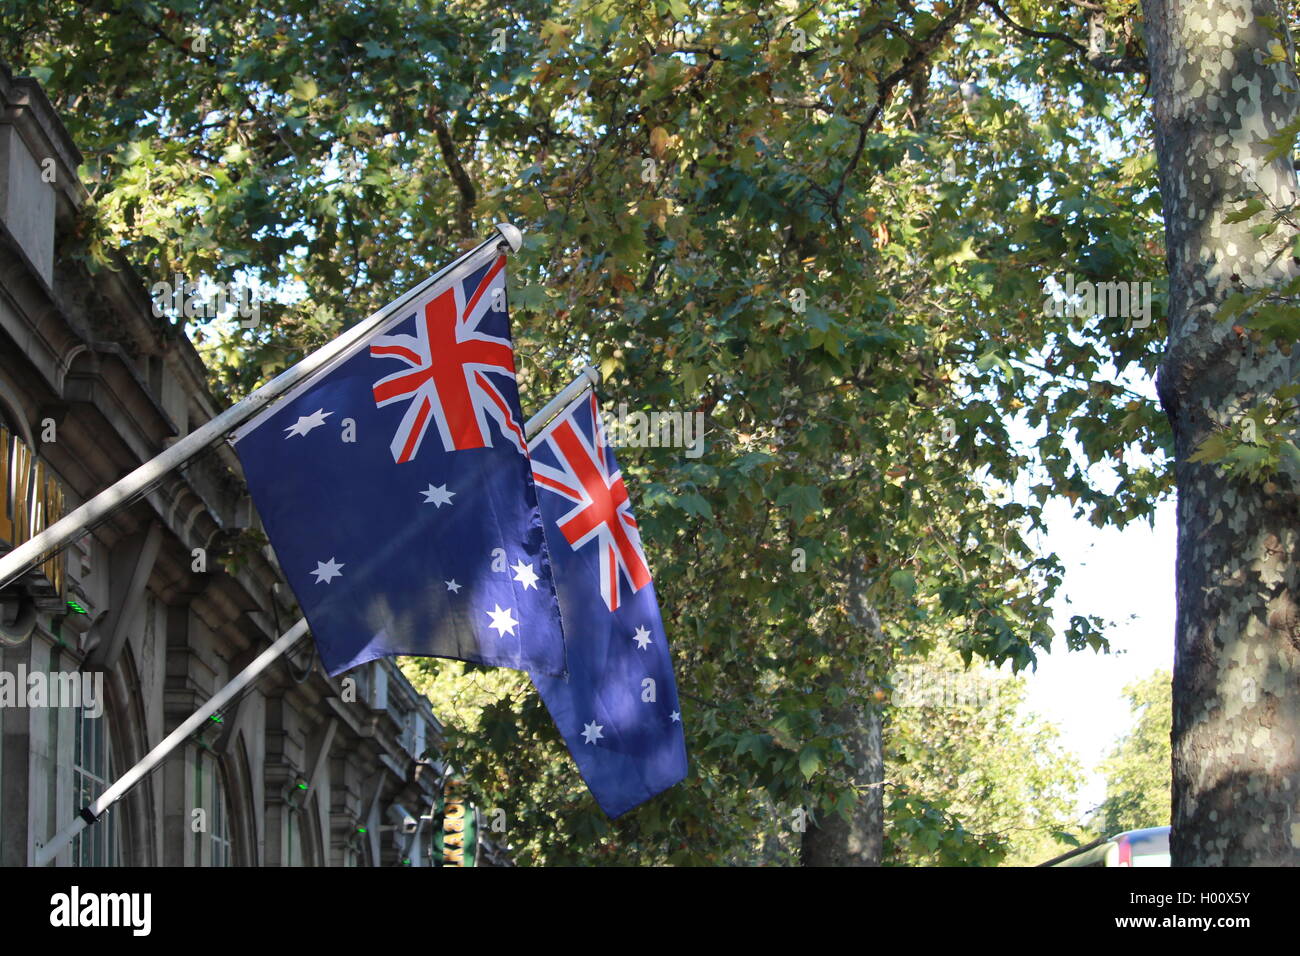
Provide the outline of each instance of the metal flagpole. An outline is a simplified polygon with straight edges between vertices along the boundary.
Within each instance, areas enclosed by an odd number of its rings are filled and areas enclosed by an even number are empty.
[[[48,843],[36,846],[35,866],[46,866],[84,829],[95,822],[117,801],[159,764],[200,726],[247,687],[277,659],[293,647],[308,632],[308,623],[304,617],[281,636],[241,672],[167,736],[139,762],[121,776],[101,795],[81,811],[76,819],[61,830]],[[587,388],[599,384],[600,376],[594,368],[585,367],[579,377],[569,384],[525,424],[525,436],[530,439],[566,404]]]
[[[566,405],[588,388],[598,386],[601,380],[600,372],[590,366],[584,366],[580,375],[556,395],[541,409],[526,422],[525,427],[526,438],[530,440]]]
[[[65,846],[167,757],[173,749],[181,743],[204,722],[255,680],[268,667],[302,638],[309,631],[305,617],[283,634],[250,664],[149,752],[144,758],[119,778],[98,798],[82,810],[76,819],[57,833],[47,844],[38,846],[35,858],[35,866],[44,866],[54,859]]]
[[[509,223],[499,223],[493,236],[344,333],[223,412],[29,540],[0,557],[0,588],[10,583],[27,570],[71,542],[118,507],[129,502],[163,476],[225,436],[269,404],[371,333],[382,323],[438,282],[472,271],[488,253],[495,254],[503,242],[516,252],[522,244],[522,232]]]

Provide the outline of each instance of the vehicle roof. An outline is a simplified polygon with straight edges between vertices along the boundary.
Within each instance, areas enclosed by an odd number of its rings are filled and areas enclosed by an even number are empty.
[[[1168,852],[1170,826],[1160,826],[1126,831],[1111,838],[1111,842],[1125,841],[1136,850],[1144,852]]]

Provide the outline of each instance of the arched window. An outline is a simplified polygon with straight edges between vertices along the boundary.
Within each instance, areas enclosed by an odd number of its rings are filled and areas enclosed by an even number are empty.
[[[227,787],[224,772],[218,763],[214,777],[213,803],[214,807],[211,840],[212,866],[233,866],[232,843],[228,815]]]
[[[75,713],[73,781],[74,785],[74,806],[79,809],[88,805],[106,790],[114,778],[112,757],[107,722],[104,713],[94,718],[83,707],[77,707]],[[119,833],[114,817],[114,810],[110,809],[98,822],[82,831],[74,840],[72,850],[74,866],[121,866]]]
[[[302,813],[297,807],[288,807],[286,815],[286,831],[287,865],[291,867],[301,867],[305,865],[305,857],[303,817]]]
[[[233,857],[233,845],[229,815],[229,799],[225,773],[216,755],[208,751],[200,750],[195,761],[194,806],[203,810],[204,827],[194,832],[194,864],[200,866],[226,867],[235,865]]]

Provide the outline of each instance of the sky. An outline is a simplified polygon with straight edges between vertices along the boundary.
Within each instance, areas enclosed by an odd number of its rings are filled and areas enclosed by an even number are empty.
[[[1040,654],[1037,669],[1024,675],[1028,691],[1021,715],[1036,714],[1058,727],[1063,747],[1079,758],[1087,780],[1078,795],[1080,817],[1086,817],[1105,797],[1105,782],[1097,767],[1134,723],[1123,689],[1161,668],[1172,672],[1175,610],[1176,502],[1172,496],[1158,503],[1152,525],[1137,519],[1123,528],[1094,526],[1087,516],[1075,517],[1074,507],[1064,499],[1048,498],[1042,506],[1046,532],[1027,538],[1040,554],[1056,554],[1065,570],[1063,584],[1051,605],[1055,633],[1063,635],[1072,615],[1096,616],[1106,622],[1104,632],[1110,643],[1110,653],[1067,650],[1063,637],[1056,640],[1051,654]],[[1154,379],[1131,365],[1122,370],[1107,365],[1098,377],[1122,386],[1159,406]],[[1032,430],[1021,415],[1007,423],[1011,440],[1027,452],[1040,439],[1042,427]],[[1036,504],[1030,489],[1037,473],[1032,469],[1021,475],[1009,495],[1023,504]],[[1118,479],[1108,465],[1099,462],[1087,470],[1095,487],[1102,488]],[[1125,453],[1130,466],[1172,467],[1169,461],[1152,460],[1131,446]],[[1077,462],[1087,460],[1072,437],[1065,438]]]
[[[1067,501],[1050,499],[1043,505],[1047,532],[1035,541],[1040,554],[1056,553],[1065,569],[1064,583],[1052,605],[1055,631],[1062,635],[1072,615],[1097,615],[1108,622],[1109,655],[1086,650],[1071,653],[1059,639],[1051,654],[1040,655],[1037,670],[1026,674],[1027,696],[1021,714],[1036,714],[1057,726],[1063,746],[1080,759],[1087,781],[1078,795],[1080,817],[1087,815],[1105,797],[1105,782],[1097,767],[1132,725],[1132,715],[1123,688],[1161,668],[1172,671],[1174,645],[1176,524],[1173,497],[1158,504],[1153,526],[1137,520],[1122,528],[1097,528],[1086,517],[1076,518]],[[1133,122],[1123,142],[1112,139],[1103,127],[1096,130],[1104,157],[1114,161],[1133,149],[1133,143],[1147,141],[1147,132]],[[1129,370],[1121,374],[1111,367],[1102,375],[1158,403],[1154,380]],[[1009,429],[1017,441],[1028,445],[1029,432],[1021,422],[1012,422]],[[1013,493],[1018,500],[1031,504],[1026,480]],[[1034,92],[1026,90],[1024,103],[1028,109],[1034,105]],[[1043,290],[1046,295],[1061,283],[1054,278]]]
[[[1026,675],[1028,693],[1024,707],[1054,723],[1061,732],[1063,745],[1081,759],[1089,781],[1080,794],[1081,813],[1095,807],[1105,796],[1104,781],[1095,768],[1132,724],[1130,709],[1121,692],[1125,686],[1161,668],[1172,670],[1174,626],[1175,503],[1171,498],[1159,504],[1153,527],[1135,521],[1123,529],[1094,527],[1086,518],[1075,519],[1067,502],[1049,501],[1045,508],[1049,531],[1039,543],[1042,549],[1056,552],[1066,569],[1063,587],[1053,606],[1054,624],[1061,633],[1073,614],[1097,614],[1114,625],[1106,629],[1113,651],[1105,656],[1089,650],[1068,653],[1062,642],[1050,655],[1041,655],[1037,671]]]

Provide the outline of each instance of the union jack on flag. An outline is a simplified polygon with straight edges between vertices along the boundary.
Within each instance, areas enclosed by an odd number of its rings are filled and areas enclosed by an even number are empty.
[[[376,337],[369,346],[372,357],[396,358],[408,366],[374,383],[373,392],[377,407],[407,401],[406,410],[390,446],[395,463],[411,462],[416,456],[431,422],[435,423],[446,452],[492,446],[487,418],[497,421],[502,434],[521,454],[526,455],[526,442],[521,426],[491,374],[506,375],[513,384],[516,374],[510,340],[480,330],[485,315],[503,309],[505,256],[499,256],[466,298],[466,290],[457,282],[427,302],[416,322],[416,335],[385,335]]]
[[[534,442],[534,451],[544,443],[554,457],[533,455],[534,482],[570,501],[574,505],[558,522],[558,529],[574,551],[594,540],[600,553],[600,592],[610,612],[620,607],[620,580],[626,581],[633,594],[652,581],[641,543],[637,523],[631,512],[629,496],[601,426],[596,399],[593,392],[586,398],[591,429],[584,428],[570,409],[549,426]]]
[[[608,815],[615,818],[682,780],[688,769],[681,713],[666,631],[623,479],[603,431],[594,392],[575,398],[530,444],[534,475],[565,635],[569,676],[561,679],[534,672],[530,675],[593,796]]]
[[[322,663],[332,676],[379,657],[398,655],[438,656],[550,675],[565,674],[565,646],[537,494],[523,440],[506,302],[504,259],[490,246],[411,297],[369,334],[355,341],[239,429],[234,438],[246,481],[278,560],[312,629]],[[400,361],[403,368],[377,382],[376,367],[393,368]]]

